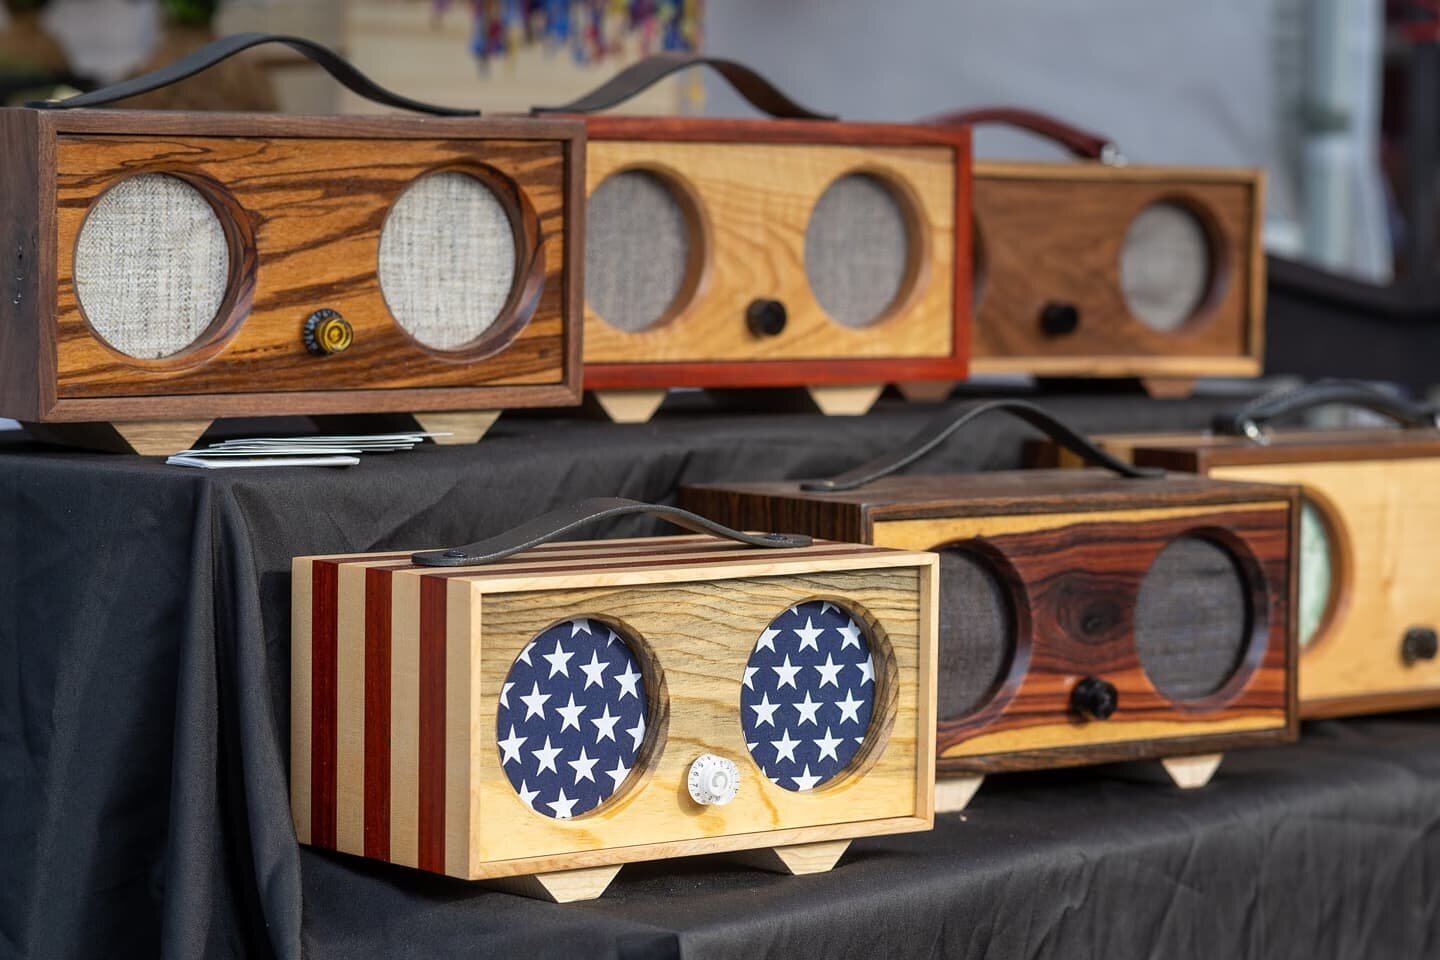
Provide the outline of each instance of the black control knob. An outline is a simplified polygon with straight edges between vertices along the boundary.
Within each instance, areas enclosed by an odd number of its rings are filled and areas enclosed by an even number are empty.
[[[1407,630],[1402,641],[1402,659],[1408,664],[1435,659],[1440,649],[1440,642],[1434,629],[1427,627],[1415,627]]]
[[[1040,328],[1047,337],[1061,337],[1073,334],[1078,327],[1080,320],[1079,310],[1072,304],[1060,302],[1048,302],[1042,308],[1040,314]]]
[[[1108,719],[1115,711],[1118,705],[1118,692],[1113,684],[1095,677],[1084,677],[1072,690],[1070,701],[1072,709],[1086,718],[1101,720]]]
[[[302,332],[302,339],[307,350],[316,356],[325,356],[342,352],[349,348],[353,342],[353,327],[337,312],[330,309],[321,309],[312,314],[305,322]]]
[[[769,299],[756,299],[749,304],[746,311],[746,323],[751,333],[758,337],[773,337],[779,335],[785,328],[787,321],[787,310],[782,302]]]

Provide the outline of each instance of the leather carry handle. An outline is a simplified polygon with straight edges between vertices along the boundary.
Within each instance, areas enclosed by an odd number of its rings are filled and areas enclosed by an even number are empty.
[[[1022,400],[996,400],[973,404],[958,415],[947,413],[933,420],[900,448],[830,479],[803,481],[800,489],[808,491],[835,492],[852,490],[892,474],[927,455],[953,434],[982,416],[992,412],[1005,412],[1023,420],[1092,465],[1107,468],[1126,478],[1149,478],[1164,475],[1162,470],[1136,467],[1115,458],[1039,406]]]
[[[188,78],[255,46],[271,43],[283,44],[303,55],[322,68],[349,90],[378,104],[440,116],[480,116],[479,110],[447,107],[412,100],[381,87],[328,47],[302,37],[254,32],[245,32],[222,37],[160,68],[129,79],[63,100],[32,101],[26,105],[32,108],[60,110],[97,107],[163,88]]]
[[[1221,434],[1247,437],[1256,443],[1269,444],[1267,423],[1276,418],[1329,405],[1342,405],[1363,409],[1386,416],[1405,427],[1440,429],[1440,414],[1434,409],[1396,397],[1359,382],[1342,380],[1322,380],[1299,388],[1279,390],[1263,395],[1232,412],[1217,416],[1213,424],[1214,432]]]
[[[1106,136],[1074,126],[1054,116],[1025,108],[1011,107],[981,107],[944,113],[928,118],[926,122],[946,126],[987,124],[992,123],[1013,126],[1044,137],[1066,149],[1077,158],[1097,161],[1109,165],[1123,165],[1126,161],[1118,145]]]
[[[730,59],[691,54],[664,53],[649,56],[622,70],[600,86],[577,99],[563,105],[532,107],[531,114],[556,113],[593,113],[613,107],[634,97],[672,73],[694,66],[706,66],[718,73],[751,105],[772,117],[781,118],[819,120],[837,120],[837,116],[813,111],[797,103],[763,76],[748,66]]]
[[[742,532],[677,507],[647,503],[621,498],[593,498],[580,501],[528,521],[504,533],[489,539],[450,549],[419,552],[412,555],[412,561],[418,565],[444,567],[482,565],[506,558],[541,544],[555,540],[586,524],[638,514],[655,515],[692,532],[710,534],[760,548],[797,548],[811,545],[811,538],[803,535],[770,533],[757,535]]]

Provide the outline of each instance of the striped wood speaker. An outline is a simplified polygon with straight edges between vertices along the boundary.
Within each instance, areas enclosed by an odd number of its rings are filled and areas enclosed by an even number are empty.
[[[1031,404],[1000,400],[974,407],[956,420],[945,416],[904,449],[831,480],[711,485],[686,488],[682,500],[690,507],[744,528],[771,526],[897,548],[938,551],[940,560],[940,644],[938,678],[937,810],[962,809],[987,773],[1158,757],[1180,787],[1201,786],[1213,774],[1225,749],[1291,740],[1296,734],[1291,618],[1292,544],[1298,511],[1294,488],[1148,473],[1115,461]],[[1031,470],[958,475],[890,476],[972,419],[996,408],[1012,411],[1107,470]]]
[[[270,37],[242,35],[217,42],[165,70],[67,101],[0,111],[9,169],[0,204],[0,229],[8,262],[5,324],[0,325],[0,415],[26,421],[51,436],[165,452],[187,445],[216,416],[414,412],[426,425],[482,431],[499,408],[579,401],[579,189],[583,174],[583,128],[573,121],[528,119],[307,117],[151,112],[89,109],[174,81]],[[279,38],[324,65],[351,88],[389,105],[445,113],[380,90],[321,46]]]
[[[1301,391],[1270,395],[1216,421],[1216,433],[1103,436],[1095,440],[1117,456],[1137,463],[1231,480],[1296,484],[1302,489],[1299,530],[1297,628],[1299,648],[1299,694],[1303,715],[1319,717],[1440,706],[1440,670],[1436,637],[1440,624],[1440,598],[1434,587],[1433,550],[1440,535],[1440,439],[1434,412],[1357,384],[1321,382]],[[1269,430],[1269,421],[1330,404],[1348,404],[1387,416],[1406,429],[1310,430]]]
[[[828,871],[857,836],[929,829],[933,816],[936,558],[930,554],[731,531],[678,509],[597,499],[539,518],[490,541],[430,553],[298,558],[293,567],[291,778],[294,821],[301,842],[467,879],[494,881],[515,892],[559,901],[599,896],[623,863],[715,852],[741,853],[751,863],[793,873]],[[654,512],[703,535],[540,545],[588,521]]]
[[[976,373],[1016,373],[1047,377],[1138,377],[1155,394],[1187,393],[1196,376],[1258,376],[1263,355],[1265,274],[1261,232],[1264,212],[1264,173],[1257,169],[1130,165],[1108,139],[1079,130],[1050,117],[1017,109],[980,109],[947,114],[934,121],[943,125],[1003,122],[1049,138],[1087,163],[975,162],[974,319],[971,368]]]
[[[748,69],[730,61],[666,55],[641,61],[583,99],[542,112],[585,115],[621,102],[673,71],[696,64],[714,67],[771,120],[585,116],[588,139],[585,341],[586,386],[616,419],[647,419],[670,387],[805,387],[826,413],[862,413],[887,381],[963,379],[969,342],[969,131],[931,126],[839,122],[801,107]]]

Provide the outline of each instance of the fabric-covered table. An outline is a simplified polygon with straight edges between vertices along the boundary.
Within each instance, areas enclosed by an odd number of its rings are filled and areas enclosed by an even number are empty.
[[[620,426],[570,419],[506,416],[481,444],[371,456],[351,470],[187,471],[150,459],[56,451],[11,438],[0,450],[0,878],[0,956],[36,957],[625,956],[1075,956],[1433,956],[1440,857],[1434,826],[1440,798],[1440,741],[1427,717],[1326,723],[1301,746],[1229,759],[1214,785],[1193,796],[1090,772],[1003,778],[986,785],[965,818],[941,817],[936,833],[858,842],[834,874],[788,880],[702,861],[628,867],[600,902],[553,906],[296,847],[287,811],[289,563],[294,554],[402,549],[465,542],[576,498],[609,494],[669,502],[679,483],[826,475],[882,451],[919,427],[935,410],[886,401],[865,419],[717,412],[696,398],[646,425]],[[1100,394],[1049,401],[1084,430],[1197,427],[1209,421],[1213,400],[1161,401]],[[984,421],[925,462],[925,471],[1015,465],[1026,429],[999,418]],[[659,533],[654,521],[633,520],[595,535]]]

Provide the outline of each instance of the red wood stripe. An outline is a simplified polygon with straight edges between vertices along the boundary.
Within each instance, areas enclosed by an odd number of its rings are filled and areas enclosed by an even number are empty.
[[[312,666],[311,821],[311,842],[317,846],[334,849],[336,845],[337,799],[337,634],[338,566],[332,562],[316,561],[312,567]]]
[[[435,872],[443,872],[445,861],[445,790],[446,602],[447,582],[438,578],[426,578],[421,580],[420,595],[418,828],[418,867]]]
[[[391,649],[392,591],[392,574],[385,569],[368,568],[365,580],[364,815],[363,823],[364,853],[370,857],[388,860],[390,849]]]

